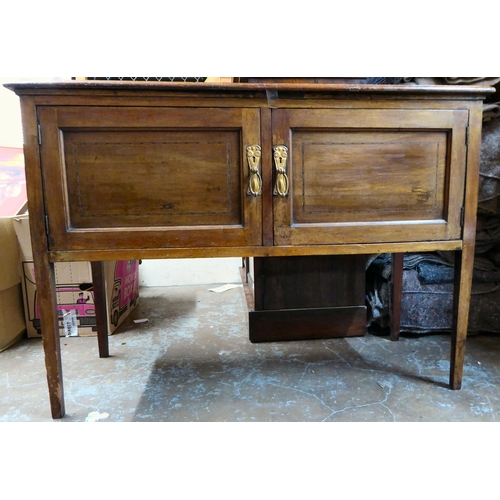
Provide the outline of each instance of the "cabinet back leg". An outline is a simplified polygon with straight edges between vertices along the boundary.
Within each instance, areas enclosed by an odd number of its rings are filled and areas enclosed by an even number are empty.
[[[105,358],[109,357],[109,341],[108,332],[107,313],[108,315],[105,287],[104,264],[101,260],[100,262],[91,262],[94,297],[96,316],[99,353],[99,358]]]
[[[390,323],[390,336],[391,340],[395,341],[399,340],[400,333],[401,313],[402,292],[403,276],[403,262],[404,254],[400,253],[393,253],[391,263],[392,270],[391,271],[391,300]]]

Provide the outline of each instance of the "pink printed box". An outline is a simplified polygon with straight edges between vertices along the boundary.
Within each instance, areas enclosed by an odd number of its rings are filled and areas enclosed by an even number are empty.
[[[55,263],[56,291],[59,316],[60,335],[68,337],[77,336],[95,336],[97,332],[91,266],[89,262]],[[108,333],[112,334],[138,304],[139,296],[139,261],[135,260],[128,261],[112,261],[104,263],[105,283],[105,290],[107,302],[107,315]],[[28,215],[15,217],[15,227],[19,245],[20,254],[21,276],[27,332],[29,338],[41,337],[39,314],[36,286],[36,277],[34,271],[32,255]]]

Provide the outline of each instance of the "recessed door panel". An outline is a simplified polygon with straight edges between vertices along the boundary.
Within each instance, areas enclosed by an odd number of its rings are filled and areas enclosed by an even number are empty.
[[[293,223],[322,222],[346,222],[364,220],[443,219],[443,203],[445,192],[446,155],[447,133],[443,132],[433,134],[405,133],[370,133],[360,132],[336,134],[328,133],[297,133],[293,137],[294,166],[293,173],[294,196]]]
[[[75,228],[150,225],[174,226],[179,225],[244,225],[241,191],[242,175],[239,131],[149,132],[146,137],[143,132],[120,131],[103,134],[99,133],[71,132],[64,134],[65,165],[71,226]]]

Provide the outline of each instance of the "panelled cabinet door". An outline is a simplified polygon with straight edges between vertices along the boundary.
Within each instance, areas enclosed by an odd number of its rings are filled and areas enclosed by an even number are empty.
[[[461,235],[461,213],[464,197],[463,187],[466,166],[465,147],[468,110],[404,109],[357,109],[285,110],[273,110],[273,139],[275,148],[286,146],[286,173],[279,176],[279,162],[275,162],[274,245],[368,243],[459,239]],[[280,193],[279,177],[287,193]]]
[[[46,188],[46,198],[51,250],[77,250],[91,247],[98,249],[239,246],[260,245],[262,241],[262,201],[258,190],[260,178],[258,148],[260,141],[260,110],[239,108],[227,109],[194,108],[61,106],[37,108],[41,128],[41,147],[43,178]],[[247,146],[255,146],[252,159],[247,158]],[[249,192],[250,179],[254,190]]]

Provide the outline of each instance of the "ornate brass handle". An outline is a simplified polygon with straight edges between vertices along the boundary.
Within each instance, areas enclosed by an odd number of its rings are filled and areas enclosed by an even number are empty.
[[[259,170],[260,161],[261,157],[261,147],[258,145],[251,145],[247,147],[247,157],[249,169],[249,180],[247,192],[248,195],[259,196],[262,194],[262,179]]]
[[[276,196],[286,197],[289,193],[289,180],[287,174],[287,165],[288,149],[285,145],[280,145],[273,148],[274,154],[275,167],[277,172],[276,182],[273,194]]]

